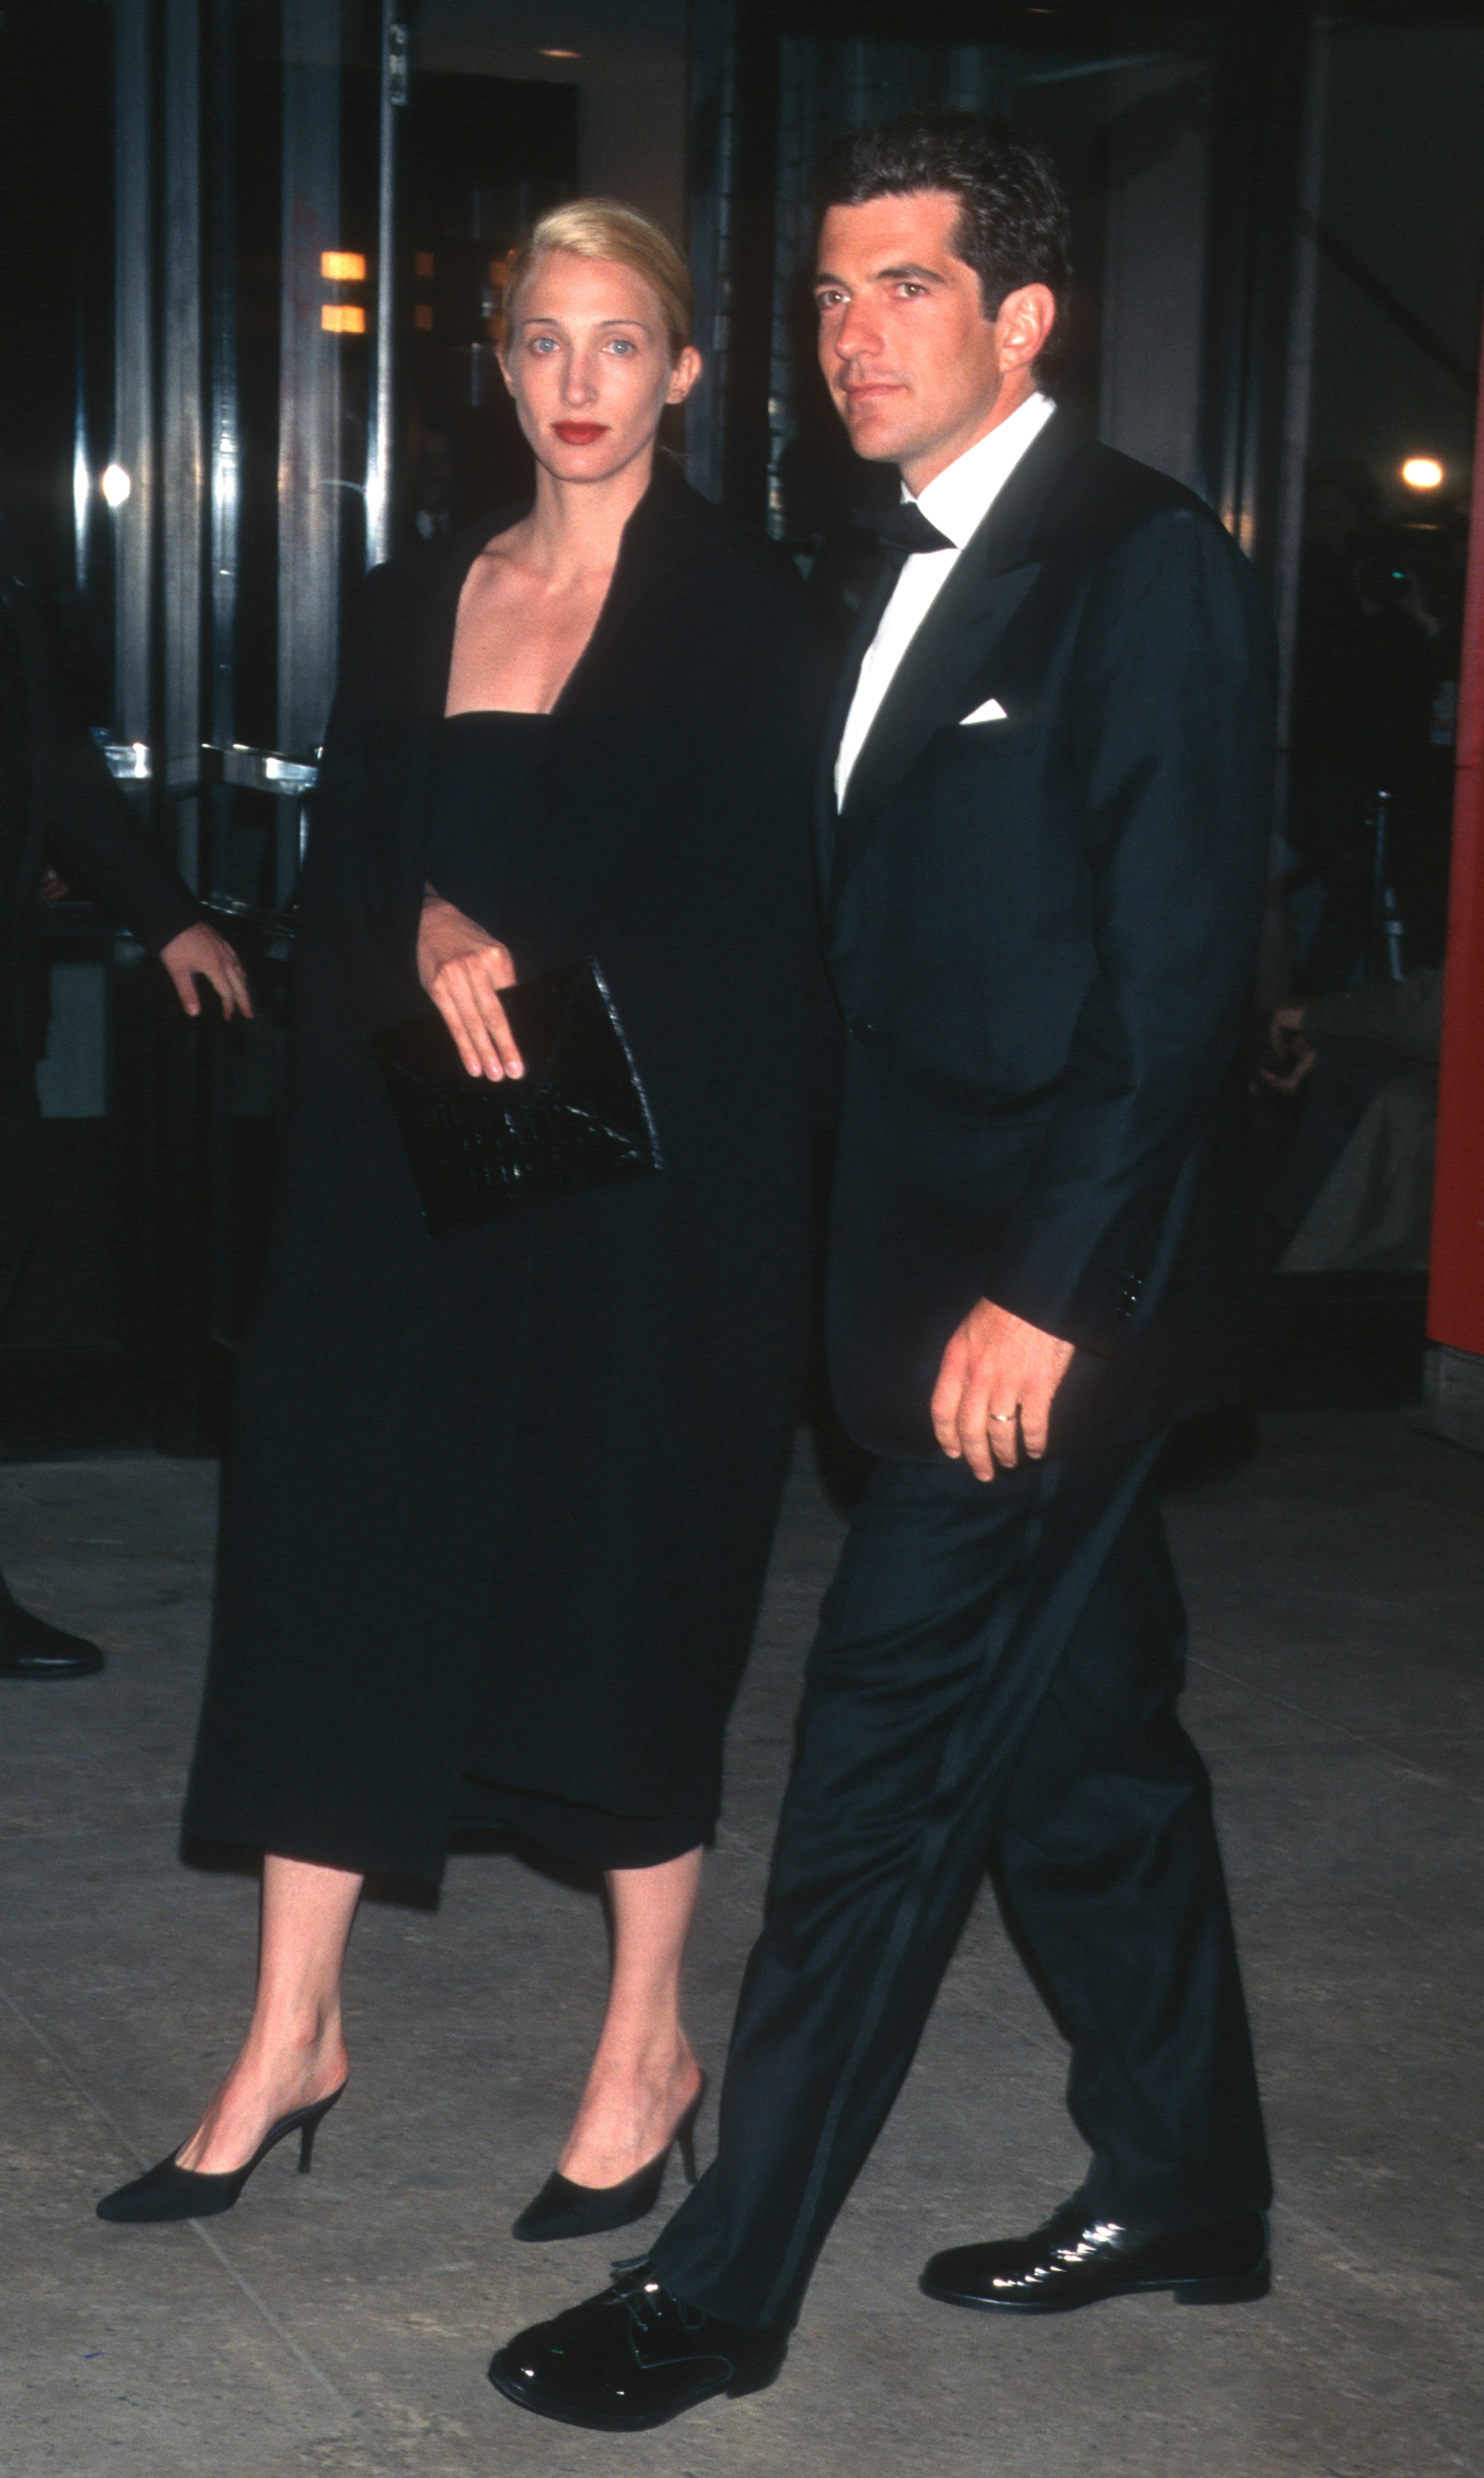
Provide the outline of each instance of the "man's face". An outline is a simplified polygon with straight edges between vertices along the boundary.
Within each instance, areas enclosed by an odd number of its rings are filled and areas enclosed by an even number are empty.
[[[1048,332],[1055,306],[1047,289],[1032,285],[1009,295],[995,320],[986,318],[978,276],[952,249],[960,204],[951,193],[930,190],[828,209],[821,227],[816,281],[821,367],[856,452],[868,460],[896,462],[914,493],[1023,402],[1034,388],[1031,366]]]

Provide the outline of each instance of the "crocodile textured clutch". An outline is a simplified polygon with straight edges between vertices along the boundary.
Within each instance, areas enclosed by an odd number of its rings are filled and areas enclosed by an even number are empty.
[[[663,1165],[652,1114],[610,994],[597,964],[591,958],[512,986],[500,996],[527,1073],[496,1083],[467,1075],[442,1018],[436,1013],[372,1034],[371,1045],[390,1093],[429,1230],[437,1236],[483,1223],[512,1210],[659,1171]]]

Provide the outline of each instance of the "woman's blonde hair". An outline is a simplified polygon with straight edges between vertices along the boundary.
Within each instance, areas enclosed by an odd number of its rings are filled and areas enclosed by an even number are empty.
[[[585,259],[612,261],[640,275],[657,296],[664,314],[670,363],[674,363],[690,342],[694,302],[692,276],[681,253],[660,226],[633,209],[605,196],[573,200],[545,214],[514,251],[505,277],[503,303],[507,333],[517,294],[543,256],[561,248]]]

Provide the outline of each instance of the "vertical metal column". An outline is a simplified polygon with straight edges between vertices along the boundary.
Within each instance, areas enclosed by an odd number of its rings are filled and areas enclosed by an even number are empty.
[[[703,378],[685,414],[688,478],[704,496],[719,501],[723,480],[725,407],[729,386],[730,308],[733,202],[736,178],[736,0],[692,0],[689,49],[689,249],[696,294],[695,340],[704,359]]]
[[[692,251],[697,285],[697,341],[711,365],[711,378],[687,428],[688,463],[696,486],[752,522],[766,519],[772,442],[768,401],[776,221],[775,191],[781,39],[778,0],[692,0],[690,105]]]
[[[211,201],[211,411],[210,548],[212,626],[210,682],[207,708],[210,742],[218,746],[228,746],[235,738],[235,676],[241,457],[237,362],[236,179],[233,94],[237,16],[236,0],[212,0],[209,44]]]
[[[201,0],[155,0],[153,17],[158,39],[159,150],[155,196],[158,287],[154,334],[159,378],[156,486],[159,561],[155,591],[160,667],[155,768],[163,823],[187,882],[205,891],[211,874],[202,836],[201,765],[207,491],[202,299]],[[195,1451],[200,1439],[203,1401],[209,1202],[207,1187],[208,1050],[151,979],[156,1022],[156,1099],[149,1334],[146,1350],[156,1442],[168,1451]]]
[[[408,101],[409,32],[396,16],[395,0],[382,0],[382,20],[375,359],[368,432],[365,492],[367,569],[390,557],[391,545],[391,487],[394,402],[395,211],[397,111]]]
[[[321,254],[340,245],[340,0],[283,0],[283,201],[278,511],[279,555],[278,746],[294,756],[307,756],[322,738],[333,692],[337,656],[340,539],[340,370],[338,337],[322,327]]]
[[[1314,336],[1318,288],[1318,253],[1312,232],[1321,211],[1331,41],[1329,25],[1317,23],[1309,48],[1303,156],[1298,191],[1299,216],[1295,236],[1295,270],[1291,308],[1284,418],[1283,464],[1276,547],[1280,656],[1279,747],[1286,751],[1290,725],[1303,535],[1313,379]]]
[[[152,735],[150,659],[154,468],[152,356],[154,326],[153,242],[151,207],[153,119],[150,66],[150,0],[115,0],[115,368],[113,461],[128,479],[128,493],[114,509],[115,637],[114,719],[125,741],[147,745]]]
[[[205,490],[201,283],[199,0],[164,0],[162,180],[163,266],[161,337],[163,571],[163,766],[159,769],[167,791],[196,784],[200,776]],[[202,884],[198,798],[188,794],[173,803],[178,862],[189,884]]]
[[[1200,451],[1203,493],[1270,583],[1275,559],[1282,473],[1283,426],[1296,200],[1303,165],[1306,68],[1318,0],[1250,0],[1250,6],[1227,18],[1218,55],[1211,169]]]
[[[1427,1391],[1432,1423],[1443,1434],[1475,1448],[1484,1448],[1484,399],[1481,393],[1476,440],[1460,704],[1427,1321],[1429,1343]]]

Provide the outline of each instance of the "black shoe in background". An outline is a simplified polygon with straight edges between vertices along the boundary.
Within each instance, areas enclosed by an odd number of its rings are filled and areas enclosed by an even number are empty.
[[[105,1655],[96,1644],[51,1625],[15,1603],[0,1580],[0,1678],[30,1680],[70,1679],[94,1674],[105,1666]]]
[[[1144,2230],[1091,2218],[1084,2205],[1074,2197],[1043,2227],[1022,2238],[966,2245],[934,2255],[918,2284],[928,2297],[971,2309],[1026,2313],[1062,2312],[1119,2294],[1169,2289],[1183,2304],[1216,2304],[1252,2300],[1267,2294],[1270,2277],[1267,2219],[1261,2211],[1218,2223],[1168,2232]]]
[[[616,2266],[612,2288],[553,2319],[524,2331],[495,2354],[489,2370],[490,2384],[514,2404],[562,2422],[603,2431],[636,2431],[658,2426],[720,2392],[732,2398],[769,2386],[784,2364],[788,2342],[785,2333],[731,2324],[677,2298],[660,2282],[647,2260]]]

